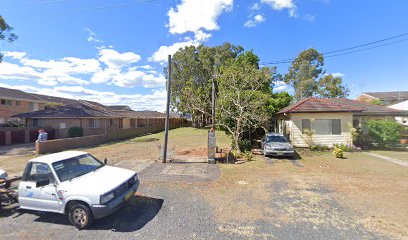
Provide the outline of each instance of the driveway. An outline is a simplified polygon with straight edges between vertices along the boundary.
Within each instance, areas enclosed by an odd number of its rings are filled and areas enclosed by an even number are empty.
[[[32,154],[35,150],[35,143],[30,143],[26,144],[21,144],[9,145],[0,147],[0,157],[15,156],[30,154]]]

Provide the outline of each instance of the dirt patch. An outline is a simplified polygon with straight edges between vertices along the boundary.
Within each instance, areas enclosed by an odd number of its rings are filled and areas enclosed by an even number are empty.
[[[188,149],[180,150],[176,151],[176,157],[177,155],[184,156],[203,157],[207,157],[208,153],[208,149],[207,148],[199,147],[201,148]]]

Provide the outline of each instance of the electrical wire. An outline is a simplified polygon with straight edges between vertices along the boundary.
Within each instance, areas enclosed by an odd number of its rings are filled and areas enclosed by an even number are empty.
[[[398,35],[379,40],[374,41],[350,47],[332,51],[324,52],[321,54],[326,58],[327,58],[345,55],[363,51],[380,47],[385,46],[392,45],[398,43],[403,42],[408,40],[408,38],[383,44],[378,45],[371,47],[360,49],[357,48],[359,48],[376,44],[382,42],[388,41],[393,39],[400,38],[404,36],[408,36],[408,33],[404,33],[399,35]],[[287,59],[275,61],[262,62],[262,64],[267,65],[281,64],[290,63],[297,58],[289,58],[291,59]],[[357,49],[359,50],[352,51],[348,51],[353,49]],[[330,55],[334,53],[338,53],[340,54]],[[339,53],[339,52],[343,52],[344,53]]]

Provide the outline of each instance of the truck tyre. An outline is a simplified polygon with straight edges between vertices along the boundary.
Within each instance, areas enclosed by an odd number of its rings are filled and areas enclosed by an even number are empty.
[[[73,226],[74,226],[80,230],[85,229],[90,226],[93,222],[93,217],[92,213],[89,208],[89,207],[82,203],[74,203],[69,207],[68,216],[69,220]]]

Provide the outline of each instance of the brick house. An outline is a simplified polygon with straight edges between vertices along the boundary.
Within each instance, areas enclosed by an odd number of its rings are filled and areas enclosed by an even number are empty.
[[[10,122],[18,124],[20,119],[11,117],[20,113],[36,111],[44,109],[46,104],[46,101],[37,97],[33,95],[19,90],[4,88],[0,87],[0,126],[8,126]]]
[[[31,127],[47,127],[55,129],[56,138],[64,138],[68,137],[68,129],[72,127],[82,127],[85,136],[104,134],[112,130],[149,127],[160,126],[164,126],[165,122],[165,114],[153,111],[133,111],[130,107],[126,106],[119,107],[117,106],[106,106],[99,104],[96,105],[86,101],[76,101],[75,104],[44,109],[39,111],[24,113],[13,116],[14,117],[25,119],[26,126]],[[181,118],[173,117],[170,120],[170,124],[179,124],[185,120]]]
[[[361,127],[363,131],[366,131],[365,126],[369,120],[394,120],[394,116],[400,116],[404,115],[404,111],[388,108],[386,107],[344,98],[321,99],[310,97],[302,100],[283,109],[277,114],[276,131],[280,132],[288,137],[294,146],[301,147],[307,147],[308,136],[305,134],[305,130],[309,130],[313,131],[312,141],[316,144],[330,146],[335,143],[340,144],[352,144],[352,136],[351,131],[353,127]]]

